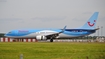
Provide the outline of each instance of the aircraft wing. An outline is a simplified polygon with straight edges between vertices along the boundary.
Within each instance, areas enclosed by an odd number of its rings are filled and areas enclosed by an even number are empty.
[[[45,36],[47,37],[49,37],[52,38],[50,37],[55,38],[58,36],[59,36],[59,34],[64,32],[66,28],[66,26],[62,29],[63,30],[57,33],[53,33],[48,35]]]
[[[50,37],[55,38],[58,36],[59,36],[59,34],[64,32],[66,27],[66,26],[59,32],[55,32],[43,34],[40,34],[40,36],[44,36],[48,38],[52,38]]]

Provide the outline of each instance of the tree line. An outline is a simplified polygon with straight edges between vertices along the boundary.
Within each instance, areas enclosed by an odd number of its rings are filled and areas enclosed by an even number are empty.
[[[4,37],[5,33],[0,33],[0,37]]]

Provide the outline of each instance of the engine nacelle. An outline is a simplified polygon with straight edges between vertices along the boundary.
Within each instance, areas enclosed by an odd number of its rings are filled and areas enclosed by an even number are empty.
[[[36,36],[36,39],[39,40],[46,40],[48,38],[44,36]]]

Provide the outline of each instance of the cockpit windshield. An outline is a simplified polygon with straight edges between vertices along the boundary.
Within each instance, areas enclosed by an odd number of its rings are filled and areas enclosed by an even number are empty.
[[[8,32],[11,33],[13,32]]]

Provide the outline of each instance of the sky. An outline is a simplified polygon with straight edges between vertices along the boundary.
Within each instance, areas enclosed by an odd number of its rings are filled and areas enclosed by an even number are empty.
[[[99,35],[104,35],[105,37],[105,23],[104,25],[105,21],[105,0],[0,0],[0,33],[5,33],[15,29],[30,29],[51,28],[63,28],[66,24],[68,29],[69,27],[70,29],[79,27],[83,26],[92,15],[95,12],[99,12],[98,21],[97,19],[96,29],[98,26],[102,29],[99,30]],[[92,34],[94,35],[98,35],[98,32],[94,33],[96,34]],[[101,28],[102,27],[104,28]]]

